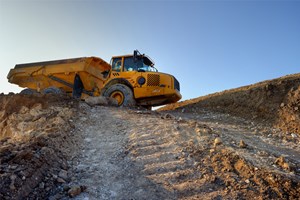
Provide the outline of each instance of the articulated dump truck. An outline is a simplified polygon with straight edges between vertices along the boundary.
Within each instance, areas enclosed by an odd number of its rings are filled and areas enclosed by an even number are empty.
[[[56,93],[65,92],[76,98],[86,99],[89,96],[100,96],[111,97],[117,100],[119,106],[133,106],[137,105],[149,108],[153,106],[157,106],[176,102],[181,99],[180,88],[179,82],[174,76],[167,74],[158,72],[154,65],[154,63],[147,55],[141,54],[136,50],[133,55],[116,56],[112,57],[110,65],[100,58],[94,57],[86,57],[70,59],[41,62],[22,64],[17,64],[15,68],[11,69],[7,77],[10,83],[14,83],[26,89],[20,92],[24,94],[43,93]]]

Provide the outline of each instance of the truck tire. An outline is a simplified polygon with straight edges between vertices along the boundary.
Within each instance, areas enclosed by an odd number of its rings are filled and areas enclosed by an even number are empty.
[[[119,106],[130,107],[134,107],[136,104],[133,94],[132,90],[127,86],[123,84],[114,84],[104,91],[103,96],[113,98],[117,100]]]
[[[56,87],[49,87],[45,89],[42,91],[42,94],[62,94],[63,93],[62,90]]]
[[[36,90],[28,88],[24,89],[19,93],[21,94],[30,95],[39,93],[36,91]]]

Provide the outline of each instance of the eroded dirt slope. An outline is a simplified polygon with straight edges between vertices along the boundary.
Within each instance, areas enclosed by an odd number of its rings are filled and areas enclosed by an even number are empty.
[[[294,74],[283,77],[258,83],[251,85],[216,93],[209,95],[173,104],[164,107],[159,110],[183,110],[190,113],[199,113],[204,108],[218,112],[225,113],[253,120],[259,123],[269,125],[287,132],[300,134],[300,74]]]
[[[68,169],[67,160],[68,151],[72,151],[72,126],[70,122],[72,118],[76,104],[73,100],[66,96],[38,95],[34,96],[20,95],[0,95],[0,131],[1,129],[0,139],[0,199],[23,199],[26,197],[30,199],[43,198],[51,195],[55,191],[58,180],[57,174],[62,171]]]

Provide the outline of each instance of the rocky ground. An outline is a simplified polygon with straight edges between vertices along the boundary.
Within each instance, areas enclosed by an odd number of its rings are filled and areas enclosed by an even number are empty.
[[[275,101],[265,91],[270,82],[259,83],[248,88],[253,90],[259,102],[269,102],[265,109],[261,103],[254,103],[245,108],[241,108],[244,103],[239,103],[238,99],[247,94],[246,89],[238,89],[233,96],[232,91],[216,95],[169,106],[165,111],[151,111],[104,106],[91,106],[82,101],[76,101],[66,96],[42,95],[0,95],[0,128],[1,132],[0,149],[0,199],[299,199],[300,183],[300,137],[297,127],[298,121],[299,92],[298,83],[294,75],[292,83],[290,77],[282,79],[281,86],[277,80],[272,82],[272,90],[285,97],[274,97]],[[258,94],[263,95],[259,99]]]
[[[63,181],[56,175],[69,169],[67,162],[69,153],[74,152],[73,148],[72,131],[73,130],[72,119],[74,115],[76,104],[72,99],[66,96],[39,95],[33,96],[10,94],[12,95],[0,95],[0,128],[1,132],[0,149],[0,199],[23,199],[26,197],[30,199],[35,199],[38,197],[45,197],[51,195],[56,185]]]

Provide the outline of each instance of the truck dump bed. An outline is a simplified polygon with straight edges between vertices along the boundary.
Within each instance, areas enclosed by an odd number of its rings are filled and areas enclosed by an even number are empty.
[[[9,82],[19,85],[21,87],[34,89],[38,91],[41,91],[49,87],[56,87],[61,89],[67,92],[72,92],[74,81],[74,79],[77,73],[80,77],[84,87],[85,93],[91,95],[99,95],[104,82],[107,78],[107,76],[111,68],[110,65],[100,58],[94,57],[82,57],[80,58],[76,58],[60,60],[21,64],[17,64],[14,69],[11,69],[7,77]]]
[[[81,60],[82,59],[86,59],[83,57],[79,57],[81,58],[75,58],[67,59],[57,60],[49,61],[39,62],[29,63],[21,64],[17,64],[15,67],[15,69],[28,67],[41,66],[47,66],[45,65],[50,66],[50,65],[52,66],[60,64],[75,63]]]

